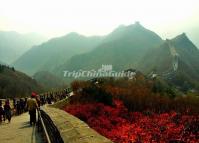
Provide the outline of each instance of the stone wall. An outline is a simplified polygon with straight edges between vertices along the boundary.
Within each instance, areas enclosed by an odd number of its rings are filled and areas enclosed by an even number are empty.
[[[85,122],[82,121],[70,114],[65,112],[65,111],[55,108],[48,106],[46,106],[41,109],[44,110],[52,120],[54,124],[57,128],[59,131],[62,138],[65,143],[112,143],[110,140],[99,134],[88,126]]]

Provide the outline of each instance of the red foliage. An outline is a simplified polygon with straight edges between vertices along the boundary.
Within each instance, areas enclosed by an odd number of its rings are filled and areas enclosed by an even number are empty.
[[[114,142],[121,143],[125,143],[142,142],[144,143],[157,142],[164,143],[162,142],[185,143],[189,142],[194,143],[199,142],[199,116],[184,115],[178,114],[172,111],[168,113],[164,113],[160,114],[150,112],[149,114],[140,112],[130,112],[126,109],[121,101],[115,100],[114,102],[114,106],[107,106],[101,103],[92,103],[69,105],[64,110],[84,121],[92,128],[101,134],[110,139]]]

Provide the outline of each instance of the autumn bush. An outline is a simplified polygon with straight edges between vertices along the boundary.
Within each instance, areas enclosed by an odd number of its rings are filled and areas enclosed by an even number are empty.
[[[176,95],[175,97],[167,95],[167,93],[157,92],[153,92],[154,82],[148,81],[147,80],[137,81],[118,80],[116,81],[112,81],[111,85],[108,81],[104,86],[103,84],[103,86],[107,92],[113,96],[113,98],[119,99],[123,101],[124,105],[131,111],[138,111],[142,112],[148,110],[158,113],[162,113],[171,111],[172,110],[182,114],[188,114],[192,115],[195,114],[195,115],[199,114],[199,96],[185,95]]]
[[[84,121],[92,128],[101,134],[110,139],[114,142],[119,143],[142,142],[147,143],[154,142],[172,142],[176,143],[180,142],[184,143],[191,142],[195,143],[199,142],[199,116],[189,115],[185,115],[179,114],[174,111],[158,114],[157,113],[145,114],[141,112],[131,112],[123,105],[122,101],[115,100],[113,106],[107,105],[102,104],[104,103],[95,103],[75,104],[67,106],[64,109],[65,111],[70,113],[75,116]]]
[[[88,82],[80,82],[76,81],[75,86],[76,91],[75,95],[70,98],[70,103],[64,107],[64,110],[84,121],[92,128],[101,134],[110,139],[114,142],[119,143],[165,143],[199,143],[199,100],[198,96],[167,96],[167,93],[159,92],[153,92],[154,82],[147,80],[141,76],[139,80],[131,81],[124,79],[105,79],[102,84],[96,84]]]
[[[70,100],[70,103],[82,103],[97,102],[104,103],[106,105],[112,105],[112,101],[113,97],[112,94],[109,93],[105,91],[105,89],[97,85],[87,82],[80,82],[76,81],[72,83],[73,90],[74,88],[75,90],[75,96],[72,96]]]

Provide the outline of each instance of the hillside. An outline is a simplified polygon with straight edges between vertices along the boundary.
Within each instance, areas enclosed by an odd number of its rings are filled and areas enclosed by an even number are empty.
[[[20,34],[16,32],[13,31],[13,32],[0,31],[0,61],[4,62],[2,63],[10,64],[16,60],[18,58],[25,52],[31,48],[34,45],[40,44],[42,42],[46,40],[47,39],[37,34],[32,33],[24,34]]]
[[[109,64],[113,66],[113,70],[121,70],[130,68],[134,68],[137,66],[138,62],[145,54],[149,49],[155,47],[159,45],[163,42],[161,38],[158,35],[151,31],[145,28],[137,22],[137,23],[127,26],[121,26],[105,37],[101,44],[98,47],[87,53],[74,56],[71,58],[65,63],[56,69],[54,72],[61,76],[62,75],[64,70],[72,70],[87,69],[85,70],[94,69],[99,69],[102,65],[103,64]]]
[[[168,82],[174,85],[184,91],[199,89],[199,78],[197,73],[199,73],[199,53],[197,48],[184,33],[170,40],[163,40],[155,33],[145,28],[139,22],[126,26],[122,25],[106,36],[102,37],[86,37],[75,33],[71,33],[62,37],[52,39],[38,46],[35,46],[18,59],[14,64],[16,68],[30,75],[33,75],[40,71],[47,71],[54,74],[62,80],[70,81],[75,79],[64,77],[63,71],[94,70],[98,70],[104,65],[112,65],[114,71],[119,71],[131,68],[139,70],[146,74],[146,75],[155,73]],[[50,80],[50,75],[54,79],[53,75],[49,74],[45,77],[43,73],[41,77]],[[45,82],[45,86],[49,83]]]
[[[103,38],[95,36],[91,37],[87,37],[80,35],[76,33],[71,33],[62,37],[54,38],[38,46],[35,46],[28,51],[23,55],[16,61],[15,61],[14,65],[17,69],[26,73],[30,75],[34,75],[36,72],[44,70],[47,71],[52,71],[56,66],[61,64],[66,61],[71,57],[74,55],[87,52],[92,49],[100,43],[102,39]]]
[[[110,139],[115,143],[144,142],[148,143],[151,142],[165,142],[176,143],[181,142],[185,143],[190,142],[198,143],[199,141],[198,135],[199,129],[199,120],[198,116],[199,110],[199,97],[189,95],[183,96],[170,96],[169,92],[161,92],[157,90],[154,90],[154,80],[147,79],[140,73],[138,78],[136,75],[136,80],[114,79],[101,79],[101,83],[95,84],[87,81],[76,81],[71,84],[75,95],[70,97],[67,101],[65,99],[65,107],[63,104],[63,100],[61,109],[75,116],[86,123],[92,128],[102,135]]]
[[[35,73],[33,77],[45,90],[51,90],[57,88],[61,88],[66,87],[66,83],[61,79],[57,77],[51,73],[47,71],[41,71],[36,73]]]
[[[199,70],[199,51],[195,45],[189,40],[187,36],[184,33],[170,40],[166,40],[161,46],[148,52],[140,63],[139,69],[147,74],[152,73],[150,72],[156,73],[162,77],[165,78],[176,85],[180,87],[184,90],[186,90],[194,88],[199,88],[199,74],[198,76]],[[144,60],[147,58],[149,60]]]
[[[42,90],[41,86],[34,80],[30,77],[29,77],[23,73],[17,71],[13,68],[8,67],[3,65],[0,65],[0,98],[5,98],[12,97],[10,98],[17,97],[21,97],[30,96],[32,91],[37,92],[41,92]]]

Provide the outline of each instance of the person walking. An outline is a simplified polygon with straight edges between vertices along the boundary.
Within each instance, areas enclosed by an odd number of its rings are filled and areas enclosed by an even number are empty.
[[[21,98],[19,102],[20,106],[20,114],[24,113],[25,109],[24,111],[25,107],[25,104],[23,99]]]
[[[3,120],[4,110],[2,104],[2,100],[0,100],[0,122],[1,124]]]
[[[20,110],[21,112],[20,101],[18,99],[16,105],[17,115],[20,115],[21,114]]]
[[[11,117],[12,117],[11,113],[11,109],[9,100],[8,98],[5,102],[4,108],[5,118],[8,119],[9,124],[11,121]]]
[[[36,122],[36,110],[38,107],[38,105],[36,99],[35,99],[37,94],[33,92],[32,91],[31,98],[30,97],[27,101],[27,108],[29,112],[30,118],[30,124],[31,126],[33,122],[34,125]]]
[[[24,103],[24,109],[26,113],[28,111],[26,107],[27,107],[27,102],[28,98],[26,96]]]

